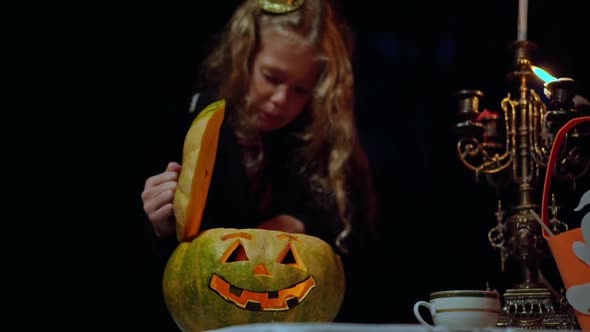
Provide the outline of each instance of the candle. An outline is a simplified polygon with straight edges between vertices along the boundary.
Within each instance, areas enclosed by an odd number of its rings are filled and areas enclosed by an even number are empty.
[[[528,0],[519,0],[518,13],[517,36],[517,40],[526,40],[527,38],[527,20],[528,4]]]

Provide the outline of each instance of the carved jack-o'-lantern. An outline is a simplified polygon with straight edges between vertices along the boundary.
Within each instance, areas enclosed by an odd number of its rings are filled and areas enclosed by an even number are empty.
[[[169,260],[164,273],[163,287],[166,304],[176,323],[184,331],[200,331],[228,326],[261,322],[328,322],[335,318],[343,301],[345,282],[341,259],[328,244],[316,237],[270,230],[215,228],[203,232],[191,242],[184,242],[179,245]]]

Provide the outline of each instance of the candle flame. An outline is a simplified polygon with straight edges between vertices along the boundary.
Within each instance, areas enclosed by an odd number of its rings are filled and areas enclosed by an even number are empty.
[[[546,83],[547,83],[558,80],[558,79],[554,77],[548,73],[544,70],[540,68],[535,66],[531,66],[532,71],[542,80]]]

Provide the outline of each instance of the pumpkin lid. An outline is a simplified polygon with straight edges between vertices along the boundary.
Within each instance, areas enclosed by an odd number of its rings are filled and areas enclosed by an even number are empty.
[[[208,105],[194,120],[186,135],[183,147],[182,167],[173,200],[173,207],[176,220],[176,230],[178,242],[190,241],[198,234],[215,162],[221,124],[223,120],[225,111],[225,100],[219,100]]]

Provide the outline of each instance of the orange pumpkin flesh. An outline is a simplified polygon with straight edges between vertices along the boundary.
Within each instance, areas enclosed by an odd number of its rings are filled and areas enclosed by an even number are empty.
[[[217,150],[220,127],[224,117],[225,109],[225,100],[220,100],[209,105],[195,118],[185,138],[183,149],[182,168],[178,181],[178,185],[173,198],[173,205],[176,222],[177,239],[181,242],[188,241],[196,236],[199,230],[212,174]]]

